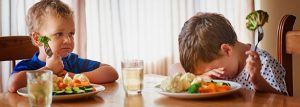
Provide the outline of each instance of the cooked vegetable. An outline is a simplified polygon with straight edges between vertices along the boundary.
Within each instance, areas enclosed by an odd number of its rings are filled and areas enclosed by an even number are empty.
[[[188,89],[188,93],[198,93],[198,90],[201,84],[199,83],[194,83],[196,84],[192,84]]]
[[[51,39],[46,36],[40,36],[38,39],[39,43],[40,41],[44,46],[45,51],[48,56],[52,56],[53,53],[52,52],[51,48],[50,48],[48,43]]]
[[[77,79],[73,78],[73,79],[66,74],[63,80],[62,77],[57,77],[55,74],[53,77],[53,95],[61,95],[76,94],[85,93],[89,92],[96,91],[96,88],[93,86],[88,82],[85,81],[88,81],[88,78],[84,76],[86,75],[80,74],[75,74],[81,77],[86,78],[84,79]]]
[[[183,92],[187,90],[190,86],[192,81],[194,80],[195,76],[194,74],[190,73],[178,73],[180,72],[177,73],[173,75],[168,77],[162,81],[160,87],[163,91],[170,92]]]
[[[48,42],[50,41],[50,37],[49,39],[47,36],[40,36],[38,39],[39,42],[43,43],[44,46],[49,46]]]
[[[254,31],[258,26],[262,26],[267,22],[268,22],[269,15],[268,14],[268,13],[262,10],[256,10],[258,11],[254,11],[249,14],[248,16],[247,14],[246,21],[247,21],[246,24],[247,28],[250,30]]]
[[[191,85],[188,89],[188,93],[206,93],[221,92],[227,91],[231,89],[230,85],[229,83],[221,82],[217,82],[213,81],[207,82],[201,81],[203,82],[196,83]]]

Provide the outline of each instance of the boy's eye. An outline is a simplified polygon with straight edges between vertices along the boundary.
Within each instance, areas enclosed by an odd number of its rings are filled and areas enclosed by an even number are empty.
[[[59,32],[53,35],[57,36],[63,36],[63,33],[61,32]]]
[[[68,35],[70,36],[74,36],[75,33],[74,32],[70,32]]]

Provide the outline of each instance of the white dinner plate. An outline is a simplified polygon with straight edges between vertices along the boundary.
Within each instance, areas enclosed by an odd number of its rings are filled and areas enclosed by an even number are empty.
[[[220,80],[214,80],[212,81],[219,82],[225,82],[230,84],[231,88],[232,89],[224,92],[207,93],[188,93],[186,92],[174,93],[161,91],[163,90],[160,87],[160,85],[156,85],[155,88],[156,91],[161,94],[171,97],[185,99],[198,99],[209,98],[221,96],[227,95],[235,92],[239,90],[242,86],[238,83],[230,81]]]
[[[90,84],[95,87],[96,91],[89,92],[85,93],[78,94],[62,95],[53,95],[53,100],[64,100],[75,99],[79,98],[88,97],[94,95],[95,95],[100,92],[105,90],[105,87],[101,85],[94,84]],[[28,94],[27,92],[27,88],[25,87],[18,89],[17,92],[19,95],[26,96],[26,98]]]

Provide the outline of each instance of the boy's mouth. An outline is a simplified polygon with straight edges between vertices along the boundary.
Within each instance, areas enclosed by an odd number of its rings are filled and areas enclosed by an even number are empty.
[[[72,49],[70,48],[60,48],[63,49]]]
[[[64,47],[66,48],[61,48],[62,51],[67,52],[71,52],[72,50],[72,48],[68,48]]]

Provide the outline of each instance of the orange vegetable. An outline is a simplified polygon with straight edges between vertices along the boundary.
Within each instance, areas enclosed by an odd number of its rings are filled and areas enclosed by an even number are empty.
[[[82,84],[78,83],[74,83],[75,88],[76,87],[79,87],[84,86]]]
[[[232,88],[230,86],[226,86],[226,85],[219,86],[214,83],[210,82],[206,82],[206,84],[204,81],[202,84],[201,82],[201,87],[199,87],[198,92],[203,93],[207,93],[220,92],[224,92],[229,90]]]
[[[73,79],[73,83],[76,83],[81,84],[81,81],[77,79]]]
[[[201,93],[206,93],[217,92],[216,87],[216,85],[212,83],[210,83],[204,84],[206,83],[202,84],[205,86],[200,87],[198,91]]]
[[[63,82],[59,82],[58,85],[59,89],[63,89],[67,87],[69,85],[64,84]]]
[[[217,86],[217,92],[224,92],[230,90],[230,86],[227,86],[223,85],[221,86]]]

